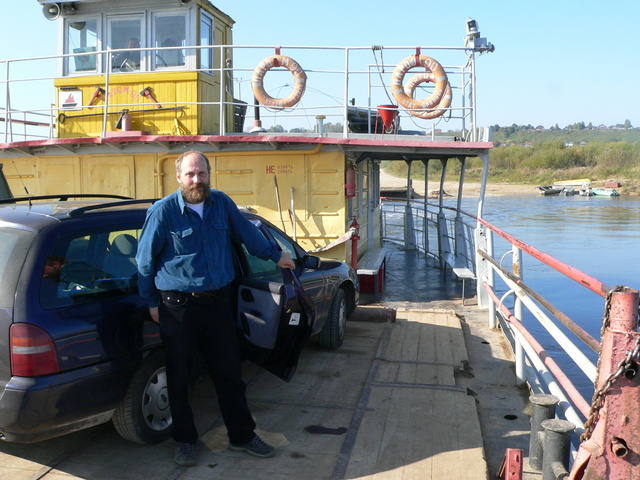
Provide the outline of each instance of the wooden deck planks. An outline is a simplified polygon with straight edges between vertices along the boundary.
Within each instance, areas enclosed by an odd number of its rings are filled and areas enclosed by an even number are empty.
[[[463,480],[487,479],[487,468],[484,458],[482,437],[474,398],[466,394],[466,390],[455,386],[454,371],[463,367],[468,358],[459,319],[451,312],[414,311],[403,310],[397,312],[396,322],[392,328],[387,346],[377,359],[379,366],[375,379],[371,382],[368,402],[344,478],[355,479],[377,479],[392,480],[453,478]]]
[[[368,406],[374,410],[365,414],[345,477],[351,479],[363,479],[376,478],[390,480],[413,478],[438,480],[447,478],[463,480],[478,480],[487,478],[486,464],[484,460],[482,441],[474,399],[464,393],[399,387],[374,387]]]

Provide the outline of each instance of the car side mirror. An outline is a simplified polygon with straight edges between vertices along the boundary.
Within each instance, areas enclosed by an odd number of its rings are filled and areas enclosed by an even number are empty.
[[[301,263],[303,267],[309,269],[316,270],[320,267],[321,259],[318,257],[309,255],[305,255],[302,259]]]

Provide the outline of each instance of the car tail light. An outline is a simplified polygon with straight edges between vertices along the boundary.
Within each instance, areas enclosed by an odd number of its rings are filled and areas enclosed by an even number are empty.
[[[12,375],[17,376],[31,377],[45,375],[58,372],[60,370],[55,346],[50,335],[40,328],[31,324],[23,323],[16,323],[11,326],[10,332],[11,362]]]

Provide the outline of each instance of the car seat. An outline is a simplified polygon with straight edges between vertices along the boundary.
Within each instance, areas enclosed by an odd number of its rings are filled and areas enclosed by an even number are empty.
[[[109,273],[114,278],[122,278],[133,277],[137,272],[137,264],[135,258],[138,246],[138,242],[136,238],[129,234],[119,234],[113,241],[108,252],[105,257],[104,266],[105,271]]]

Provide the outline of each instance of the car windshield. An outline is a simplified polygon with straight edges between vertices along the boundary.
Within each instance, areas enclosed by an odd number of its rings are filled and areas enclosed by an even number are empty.
[[[12,308],[16,291],[17,282],[28,251],[35,236],[33,232],[13,228],[1,227],[0,233],[0,307],[5,308]]]

